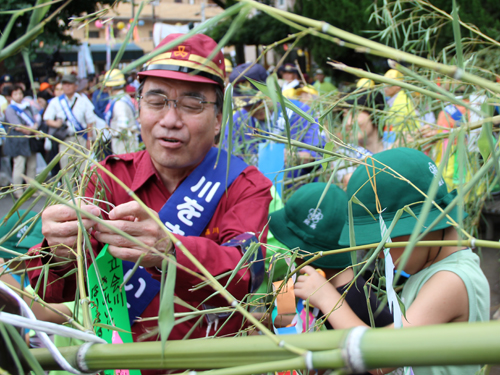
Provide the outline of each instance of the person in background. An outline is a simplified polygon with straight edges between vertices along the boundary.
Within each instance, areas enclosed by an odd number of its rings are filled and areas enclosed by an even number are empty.
[[[384,98],[380,92],[369,92],[353,99],[346,100],[346,104],[351,107],[343,109],[345,125],[345,135],[354,137],[351,148],[344,149],[341,151],[351,158],[362,160],[367,156],[373,155],[390,148],[391,145],[383,140],[382,131],[384,122],[380,113],[384,110],[385,106]],[[352,174],[357,166],[346,160],[340,160],[339,163],[344,168],[338,168],[336,175],[336,179],[346,187]]]
[[[104,76],[99,76],[99,83],[97,89],[93,92],[92,97],[92,102],[94,106],[94,110],[96,115],[103,120],[106,118],[104,113],[107,106],[109,102],[109,90],[107,86],[102,86],[102,82],[104,81]]]
[[[54,95],[54,93],[52,85],[49,84],[51,83],[46,82],[42,82],[40,85],[40,93],[42,92],[46,92],[49,94],[53,97]]]
[[[13,168],[12,179],[14,186],[14,197],[17,199],[21,197],[24,190],[21,186],[24,180],[22,176],[24,173],[29,179],[34,179],[36,174],[36,152],[33,152],[30,143],[30,136],[35,134],[28,129],[22,128],[15,125],[22,125],[33,130],[37,130],[40,124],[41,120],[38,110],[33,107],[27,102],[23,102],[23,89],[19,86],[10,86],[8,94],[12,99],[11,103],[5,111],[5,117],[7,137],[4,148],[4,154],[13,158]]]
[[[54,87],[54,97],[59,97],[64,94],[63,86],[62,82],[57,82]]]
[[[412,212],[403,212],[390,234],[393,243],[408,241],[422,215],[422,210],[426,197],[424,192],[428,192],[432,184],[438,177],[438,168],[430,158],[420,151],[407,148],[396,148],[379,153],[366,160],[367,165],[360,166],[351,177],[347,190],[348,199],[355,197],[364,204],[352,204],[352,224],[346,219],[338,244],[348,246],[353,231],[356,246],[378,243],[382,240],[383,225],[390,228],[395,218],[396,212],[404,207],[411,207]],[[405,307],[405,313],[394,317],[395,322],[399,321],[404,328],[459,322],[470,323],[488,321],[490,317],[490,290],[488,282],[480,267],[480,259],[469,247],[453,245],[426,245],[413,248],[403,269],[410,276],[403,288],[400,299]],[[330,314],[328,320],[334,329],[347,329],[359,326],[368,328],[367,324],[357,317],[348,303],[337,304],[341,297],[336,288],[311,267],[307,266],[300,271],[304,274],[299,277],[295,285],[295,295],[310,302],[325,314]],[[454,226],[461,216],[460,207],[456,206],[448,214],[449,218],[444,216],[421,241],[456,241],[460,238]],[[436,206],[432,206],[421,228],[421,234],[435,221],[457,195],[456,190],[449,192],[443,179],[439,177],[437,194],[434,200]],[[479,372],[480,365],[452,366],[413,367],[414,375],[442,374],[451,375],[473,375]],[[401,259],[405,248],[390,248],[390,255],[396,266]],[[373,374],[388,373],[395,369],[380,369],[369,371]],[[397,369],[393,374],[402,374],[404,369]],[[392,324],[387,328],[401,328]]]
[[[328,94],[335,91],[338,91],[337,87],[332,84],[331,82],[325,81],[325,75],[323,70],[318,68],[315,72],[315,81],[313,85],[316,90],[318,91],[319,95],[323,95]]]
[[[386,124],[384,131],[384,141],[391,143],[395,143],[398,135],[404,132],[411,135],[419,128],[418,115],[415,110],[414,106],[411,99],[401,87],[396,85],[390,86],[386,85],[384,88],[386,98],[386,102],[389,107]],[[389,69],[384,75],[384,77],[402,81],[404,77],[402,73],[394,69]],[[403,145],[405,140],[401,139]]]
[[[4,88],[12,85],[12,79],[10,75],[6,74],[0,77],[0,119],[1,121],[4,117],[5,110],[10,103],[10,98],[6,98],[6,89],[4,92]]]
[[[77,87],[76,82],[76,75],[70,74],[62,77],[62,88],[64,94],[50,101],[43,118],[46,121],[47,125],[55,130],[60,128],[64,133],[60,135],[61,139],[67,144],[72,142],[90,150],[90,141],[92,137],[92,132],[90,131],[96,122],[94,110],[94,107],[90,101],[85,95],[81,95],[76,92]],[[68,146],[60,142],[59,147],[59,152],[64,154],[60,160],[61,169],[65,169],[69,165],[77,161],[73,159],[76,155],[75,152],[67,147]]]
[[[371,89],[375,86],[375,82],[373,80],[366,78],[360,78],[356,83],[356,88],[360,88],[366,90]]]
[[[290,63],[286,63],[277,71],[280,73],[284,83],[281,90],[293,89],[299,87],[300,84],[298,68],[294,64]]]
[[[233,66],[231,60],[227,58],[224,59],[224,60],[226,72],[226,76],[225,85],[227,86],[229,83],[229,77],[233,70]]]
[[[239,154],[243,156],[248,156],[253,159],[252,163],[257,164],[258,144],[265,141],[254,137],[247,133],[259,134],[259,130],[280,135],[285,135],[285,120],[282,113],[283,109],[278,106],[278,118],[276,123],[273,122],[273,106],[269,99],[260,94],[247,78],[265,83],[268,73],[261,64],[254,64],[245,74],[241,75],[252,63],[247,63],[235,67],[229,79],[234,86],[233,98],[237,109],[233,115],[234,130],[232,135],[233,144],[241,147]],[[291,138],[312,145],[322,145],[323,141],[318,125],[309,122],[289,109],[285,109],[289,118]],[[315,159],[316,153],[300,148],[297,153],[297,164],[303,164]],[[305,112],[311,113],[310,107],[296,100],[290,101]],[[308,170],[298,170],[298,174],[308,173]],[[225,133],[225,139],[226,145],[229,134]]]
[[[112,133],[111,146],[112,152],[116,155],[129,153],[137,150],[138,146],[137,134],[139,130],[136,121],[135,106],[130,97],[124,90],[126,83],[124,75],[118,69],[114,69],[107,73],[105,79],[105,85],[110,89],[110,101],[105,111],[105,120]]]
[[[130,85],[128,85],[125,87],[125,91],[126,93],[130,98],[133,104],[136,111],[136,114],[139,109],[137,98],[137,91],[134,86]]]

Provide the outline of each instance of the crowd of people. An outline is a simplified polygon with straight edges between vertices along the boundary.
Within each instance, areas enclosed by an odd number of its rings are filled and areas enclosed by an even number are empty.
[[[384,226],[390,227],[398,210],[410,206],[392,226],[391,241],[406,242],[417,224],[425,198],[422,194],[439,178],[437,194],[422,230],[432,227],[423,240],[431,241],[458,240],[456,223],[464,214],[457,205],[446,217],[436,220],[457,194],[437,174],[436,162],[422,152],[404,147],[400,140],[414,137],[414,131],[432,123],[432,118],[416,112],[412,99],[399,86],[387,86],[384,94],[373,89],[373,83],[362,81],[339,108],[344,128],[351,135],[342,147],[351,163],[341,168],[336,161],[327,167],[336,171],[337,185],[317,182],[302,185],[282,206],[270,180],[256,167],[261,139],[252,138],[252,133],[286,137],[287,133],[295,141],[321,148],[335,136],[328,127],[320,126],[310,98],[333,95],[337,91],[320,68],[315,72],[316,83],[308,85],[297,66],[287,63],[279,70],[283,91],[291,108],[282,108],[258,91],[250,79],[265,83],[269,73],[262,65],[249,63],[231,67],[219,50],[208,64],[205,60],[218,45],[210,37],[198,34],[149,60],[131,83],[118,69],[106,73],[91,97],[77,92],[76,75],[64,75],[57,84],[41,83],[36,103],[21,86],[3,83],[5,129],[4,154],[13,158],[13,181],[20,196],[21,175],[33,176],[36,163],[32,132],[45,124],[48,133],[64,141],[56,150],[65,155],[60,162],[62,169],[79,168],[66,144],[80,145],[81,149],[90,149],[94,128],[107,135],[112,155],[101,162],[119,181],[99,170],[90,177],[80,209],[103,219],[104,223],[79,215],[70,206],[55,204],[44,209],[40,218],[41,243],[31,247],[30,255],[40,255],[15,266],[26,268],[29,281],[34,288],[42,282],[45,302],[57,304],[75,300],[77,281],[75,270],[80,225],[89,233],[94,258],[104,250],[123,262],[123,272],[140,262],[139,272],[148,293],[136,293],[128,309],[134,341],[159,339],[153,332],[160,307],[160,282],[164,278],[162,264],[165,255],[176,261],[175,295],[183,302],[174,304],[176,314],[228,306],[229,302],[210,285],[200,285],[201,265],[220,282],[237,301],[243,301],[249,293],[265,295],[270,291],[266,282],[274,253],[288,255],[299,247],[298,265],[312,258],[312,263],[302,268],[294,288],[296,296],[313,304],[329,329],[360,327],[410,327],[444,323],[489,321],[489,285],[479,265],[479,257],[468,247],[452,245],[415,247],[403,268],[409,277],[401,292],[406,310],[404,318],[382,307],[375,293],[364,294],[364,277],[358,277],[341,304],[345,288],[354,280],[353,259],[349,253],[322,255],[324,251],[381,242]],[[173,327],[168,340],[232,336],[246,326],[242,315],[210,313],[203,319],[184,320]],[[286,150],[285,163],[296,167],[290,173],[295,177],[311,172],[310,164],[322,156],[304,146],[292,152]],[[414,374],[474,374],[480,366],[414,367]],[[228,81],[233,85],[234,106],[232,134],[222,123],[225,87]],[[255,241],[262,243],[254,262],[239,263]],[[392,248],[386,258],[398,263],[404,249]],[[181,36],[172,33],[159,44],[158,49]],[[284,277],[288,267],[281,267],[274,275],[272,282]],[[391,70],[385,75],[395,80],[402,79],[401,73]],[[397,373],[398,369],[377,369],[371,373]],[[351,211],[352,221],[348,220],[348,202],[353,202]],[[291,324],[281,315],[281,326]],[[41,146],[48,152],[58,145]],[[218,143],[223,145],[218,163]],[[144,375],[159,372],[144,369]],[[137,196],[145,205],[139,204],[132,196]]]

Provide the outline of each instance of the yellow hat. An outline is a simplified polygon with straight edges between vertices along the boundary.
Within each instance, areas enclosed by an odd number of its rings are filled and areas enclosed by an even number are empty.
[[[394,69],[389,69],[384,75],[384,77],[392,79],[401,80],[403,80],[403,76],[404,77],[402,73]]]
[[[283,93],[283,96],[289,99],[296,99],[297,97],[296,90],[293,88],[288,88],[290,89],[283,90],[282,95]]]
[[[104,80],[105,80],[105,86],[110,87],[117,87],[126,85],[126,82],[124,74],[118,69],[114,69],[106,73]]]
[[[373,80],[366,78],[362,78],[357,81],[356,86],[358,88],[362,87],[367,88],[372,88],[375,86],[375,82]]]
[[[313,95],[319,95],[318,91],[313,87],[308,85],[306,86],[300,87],[295,90],[295,95],[299,96],[300,95],[303,93],[305,93]]]
[[[224,59],[225,65],[226,74],[228,74],[232,72],[233,71],[233,67],[231,61],[227,58]]]

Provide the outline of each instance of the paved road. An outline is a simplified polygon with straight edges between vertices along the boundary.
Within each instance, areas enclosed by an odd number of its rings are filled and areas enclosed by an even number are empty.
[[[12,195],[8,194],[0,198],[0,218],[6,215],[10,210],[13,206],[15,201]],[[46,199],[45,197],[41,197],[32,209],[33,211],[38,212],[42,211],[45,203]],[[29,209],[32,203],[36,200],[32,198],[25,203],[21,208],[25,209]]]

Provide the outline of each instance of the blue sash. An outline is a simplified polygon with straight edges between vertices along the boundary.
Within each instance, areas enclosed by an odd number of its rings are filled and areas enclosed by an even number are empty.
[[[75,132],[80,132],[85,130],[86,128],[77,120],[72,111],[70,107],[67,99],[65,94],[64,94],[57,98],[58,99],[67,119],[71,124],[72,125]],[[87,135],[85,133],[83,138],[87,139]]]
[[[110,126],[113,112],[114,108],[115,103],[116,105],[116,100],[112,100],[106,108],[104,114],[104,119],[107,125]]]
[[[220,200],[226,189],[226,182],[228,188],[248,165],[240,159],[231,155],[230,169],[226,180],[227,162],[227,152],[222,150],[217,168],[213,169],[217,157],[218,149],[214,147],[208,153],[202,162],[181,184],[175,191],[159,212],[159,216],[162,221],[171,232],[187,236],[200,236],[213,216]],[[132,327],[133,322],[146,308],[160,291],[160,282],[156,280],[143,268],[139,266],[125,287],[128,304],[130,322]],[[134,267],[134,262],[122,261],[124,276]],[[263,265],[263,262],[256,261],[255,265]],[[239,241],[233,245],[242,247]],[[262,259],[262,254],[256,256],[258,260]],[[255,276],[256,281],[252,280],[252,284],[259,281]],[[242,248],[243,253],[247,250]]]
[[[132,101],[129,96],[126,94],[121,97],[121,98],[111,101],[104,111],[104,119],[106,122],[108,126],[110,126],[114,108],[115,105],[118,100],[123,100],[131,109],[134,116],[135,118],[136,110],[136,109]],[[136,125],[139,130],[139,124],[137,120],[135,120]]]
[[[9,107],[15,110],[15,111],[20,118],[24,121],[26,125],[30,127],[34,127],[35,125],[35,121],[25,112],[20,108],[14,104],[10,104]]]
[[[199,236],[207,226],[213,215],[222,196],[226,190],[248,165],[240,159],[231,155],[229,172],[227,169],[227,152],[221,149],[219,162],[216,168],[214,168],[217,157],[218,149],[213,147],[207,154],[201,163],[182,183],[175,191],[159,212],[159,217],[170,232],[186,236]]]

